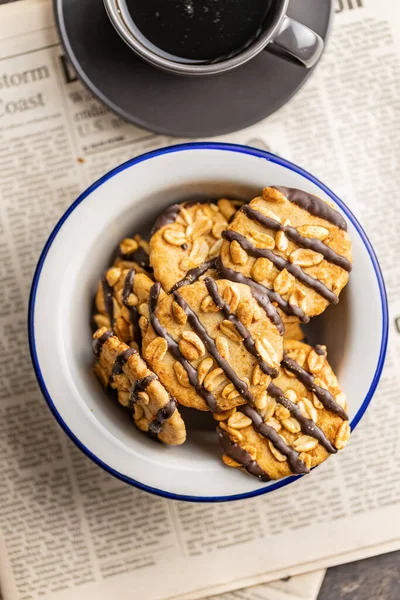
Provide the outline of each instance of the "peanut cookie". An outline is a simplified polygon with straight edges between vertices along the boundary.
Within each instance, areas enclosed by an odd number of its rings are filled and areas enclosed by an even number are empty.
[[[223,242],[217,267],[221,277],[242,283],[249,283],[261,290],[278,306],[285,321],[297,321],[308,322],[309,318],[322,313],[329,304],[337,304],[340,291],[347,283],[351,267],[351,243],[348,236],[346,222],[340,214],[324,201],[303,191],[281,187],[268,187],[263,190],[263,196],[254,199],[247,205],[242,206],[226,230],[222,232]]]
[[[251,405],[262,407],[265,401],[265,389],[272,377],[277,375],[283,351],[283,325],[277,311],[267,298],[258,296],[249,286],[206,277],[203,281],[184,286],[164,298],[160,297],[161,283],[154,283],[150,291],[149,312],[149,324],[143,316],[141,323],[144,332],[142,349],[144,358],[168,390],[170,390],[182,405],[214,412],[224,411],[247,402]]]
[[[130,410],[137,427],[143,431],[157,435],[158,439],[167,445],[182,445],[187,437],[184,423],[176,406],[176,400],[167,392],[154,373],[149,370],[137,351],[119,340],[112,332],[103,327],[95,332],[94,336],[93,350],[97,361],[94,366],[94,371],[105,388],[109,387],[117,391],[119,402]]]
[[[175,291],[183,285],[192,283],[214,268],[216,258],[219,254],[222,242],[221,234],[228,224],[228,220],[244,202],[224,199],[220,199],[217,204],[210,202],[187,202],[170,206],[165,212],[160,215],[155,224],[150,242],[150,263],[154,270],[155,279],[160,282],[166,292]]]
[[[281,478],[293,474],[305,473],[345,446],[350,434],[350,428],[346,412],[346,399],[327,360],[326,348],[322,346],[313,347],[295,340],[284,340],[284,355],[279,372],[279,376],[266,387],[266,405],[261,409],[248,405],[238,407],[213,417],[219,421],[218,435],[224,453],[223,460],[228,466],[241,468],[265,481]]]
[[[140,310],[141,305],[147,303],[149,291],[153,283],[142,267],[134,262],[117,259],[116,266],[108,268],[99,284],[95,300],[96,308],[98,312],[94,314],[93,319],[97,327],[105,327],[113,330],[118,338],[130,346],[139,349],[141,344],[141,331],[139,326]]]

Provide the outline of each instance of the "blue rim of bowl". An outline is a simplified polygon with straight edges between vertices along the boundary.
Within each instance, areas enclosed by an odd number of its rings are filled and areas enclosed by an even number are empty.
[[[386,354],[388,339],[388,308],[386,290],[381,270],[374,250],[363,228],[350,210],[328,187],[302,168],[269,152],[243,145],[212,142],[192,142],[161,148],[141,155],[125,162],[104,175],[82,193],[67,210],[55,226],[42,251],[35,271],[30,292],[28,314],[28,332],[31,357],[37,379],[44,398],[57,421],[77,447],[98,465],[117,478],[139,489],[170,499],[197,502],[223,502],[255,497],[284,487],[295,481],[299,480],[299,476],[288,477],[274,484],[246,493],[224,496],[196,496],[177,494],[146,485],[117,471],[98,458],[78,439],[61,417],[46,387],[37,355],[35,340],[34,319],[36,295],[42,269],[51,246],[60,229],[71,213],[94,191],[108,180],[128,168],[161,155],[190,150],[214,150],[241,153],[260,158],[279,165],[297,173],[316,185],[323,191],[337,204],[354,226],[368,251],[375,273],[380,293],[382,312],[382,336],[379,357],[372,382],[364,400],[351,423],[352,432],[361,419],[370,403],[381,376]]]

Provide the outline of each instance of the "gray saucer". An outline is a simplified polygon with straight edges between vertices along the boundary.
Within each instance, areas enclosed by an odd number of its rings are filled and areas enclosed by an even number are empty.
[[[270,115],[287,102],[303,84],[311,72],[264,51],[245,65],[223,74],[197,78],[174,75],[160,71],[137,58],[119,37],[107,17],[102,0],[53,0],[59,31],[66,51],[78,75],[91,91],[96,96],[112,110],[125,119],[141,127],[160,133],[185,137],[208,137],[224,134],[247,127]],[[333,0],[292,0],[287,14],[313,29],[327,41],[333,13]]]

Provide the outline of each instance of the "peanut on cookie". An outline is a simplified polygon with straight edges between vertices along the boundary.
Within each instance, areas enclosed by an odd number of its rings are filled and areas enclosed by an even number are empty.
[[[347,283],[351,266],[351,244],[347,231],[347,225],[341,214],[324,201],[308,193],[295,189],[279,187],[268,187],[263,190],[263,196],[254,199],[247,205],[243,205],[222,235],[224,241],[221,248],[221,258],[217,265],[221,277],[243,283],[249,283],[265,293],[279,309],[285,322],[290,321],[308,322],[309,318],[323,312],[329,304],[336,304],[340,292]]]
[[[313,347],[295,340],[284,340],[284,354],[278,377],[268,384],[265,391],[266,401],[262,409],[247,405],[238,407],[224,413],[214,416],[218,421],[218,435],[224,455],[223,460],[228,466],[241,468],[265,481],[281,478],[293,474],[304,474],[346,445],[350,434],[350,428],[346,411],[346,399],[327,360],[326,348],[322,346]]]
[[[184,423],[176,406],[176,400],[169,394],[153,372],[149,370],[147,366],[137,351],[119,340],[112,332],[103,327],[96,331],[94,335],[93,349],[96,360],[93,370],[105,388],[109,387],[117,391],[119,403],[130,409],[135,423],[140,430],[157,435],[158,439],[166,444],[173,445],[183,444],[186,438],[186,431]]]
[[[192,283],[214,268],[215,260],[219,254],[222,243],[221,233],[227,226],[229,220],[243,203],[242,201],[220,199],[217,204],[210,202],[186,202],[169,207],[165,212],[160,215],[155,224],[150,242],[150,261],[153,268],[155,279],[160,282],[164,290],[168,292],[177,290],[183,285]]]
[[[182,405],[214,412],[225,411],[233,407],[246,403],[262,408],[265,402],[264,391],[273,376],[277,375],[283,352],[283,325],[276,309],[267,299],[259,296],[248,286],[207,277],[202,281],[184,286],[170,295],[160,297],[161,286],[158,282],[152,285],[150,295],[148,323],[141,321],[145,331],[142,348],[144,358],[168,390],[170,390]]]

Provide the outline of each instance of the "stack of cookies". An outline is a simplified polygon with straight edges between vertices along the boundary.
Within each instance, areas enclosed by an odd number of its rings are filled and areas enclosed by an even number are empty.
[[[149,244],[138,235],[122,240],[118,257],[99,283],[95,301],[94,370],[105,388],[113,390],[121,404],[129,410],[137,427],[168,445],[183,444],[186,438],[185,423],[179,411],[180,406],[210,412],[215,420],[224,462],[227,466],[244,470],[264,481],[304,473],[344,447],[350,435],[345,396],[327,359],[327,348],[321,344],[313,347],[304,342],[304,324],[337,301],[351,271],[351,246],[344,218],[325,201],[300,190],[281,187],[269,187],[249,203],[235,200],[191,201],[170,206],[155,222]]]

